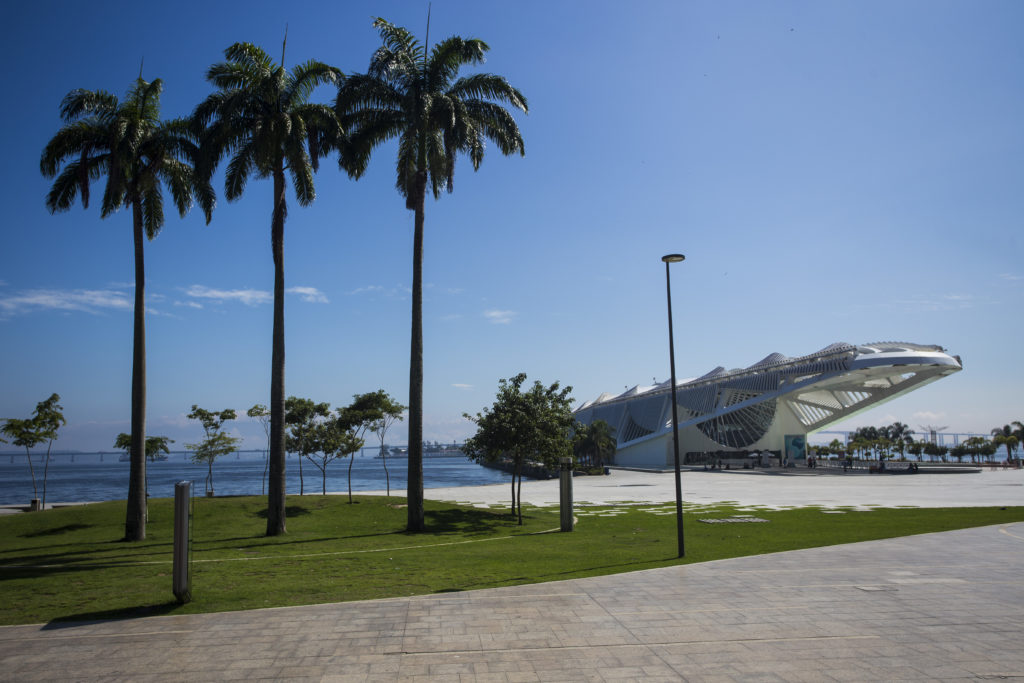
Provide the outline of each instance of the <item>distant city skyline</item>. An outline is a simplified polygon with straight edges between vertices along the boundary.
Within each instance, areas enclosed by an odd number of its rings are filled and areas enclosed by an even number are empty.
[[[530,115],[516,117],[525,141],[526,156],[505,157],[491,148],[477,173],[466,158],[458,161],[454,193],[427,202],[425,250],[425,439],[446,442],[466,439],[474,426],[461,416],[492,404],[499,379],[516,375],[573,386],[576,403],[669,376],[663,254],[687,254],[672,272],[677,376],[698,377],[716,366],[747,367],[771,351],[797,357],[836,342],[900,341],[941,345],[963,359],[964,371],[833,427],[949,425],[949,432],[980,433],[1024,417],[1019,355],[1024,297],[1024,126],[1024,5],[1013,0],[828,3],[641,2],[632,4],[526,1],[510,5],[433,0],[430,44],[451,35],[480,37],[491,46],[481,70],[503,75],[529,99]],[[68,421],[55,448],[109,452],[117,434],[129,430],[132,281],[131,218],[125,211],[100,219],[101,179],[90,206],[51,216],[43,204],[50,182],[39,174],[39,154],[60,127],[60,100],[74,88],[104,89],[122,98],[137,76],[163,79],[162,117],[186,116],[212,89],[203,75],[236,40],[257,43],[278,59],[288,25],[287,67],[315,57],[349,73],[364,72],[379,41],[371,19],[379,14],[425,39],[427,2],[337,2],[307,11],[256,0],[241,13],[232,5],[187,1],[162,6],[118,0],[96,5],[25,3],[10,8],[11,102],[5,109],[0,180],[5,204],[0,261],[0,418],[29,416],[38,401],[58,392]],[[364,178],[354,183],[327,158],[315,178],[318,198],[301,208],[289,187],[286,235],[286,393],[344,406],[354,394],[383,389],[405,405],[408,391],[412,216],[394,189],[394,145],[379,149]],[[202,431],[184,417],[192,404],[240,412],[230,427],[247,448],[260,448],[264,431],[243,413],[255,403],[269,404],[271,315],[270,182],[254,179],[238,203],[224,200],[222,170],[215,180],[219,200],[208,227],[195,209],[183,220],[169,210],[163,231],[147,245],[148,433],[193,443]],[[405,442],[405,421],[389,432],[388,443]],[[323,87],[311,99],[328,103],[334,94]]]

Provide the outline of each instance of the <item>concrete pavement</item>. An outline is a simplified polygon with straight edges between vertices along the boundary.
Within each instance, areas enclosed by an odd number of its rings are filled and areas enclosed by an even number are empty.
[[[777,470],[684,471],[681,476],[684,502],[691,504],[710,504],[718,502],[735,502],[749,506],[784,507],[819,505],[826,507],[855,506],[963,507],[1024,504],[1024,470],[995,470],[969,474],[844,474],[840,471]],[[574,502],[581,504],[667,502],[675,500],[674,475],[667,472],[658,473],[613,470],[609,476],[574,477]],[[425,495],[429,499],[484,505],[510,505],[511,495],[509,484],[426,489]],[[523,504],[557,505],[559,501],[558,479],[524,482],[522,488]]]

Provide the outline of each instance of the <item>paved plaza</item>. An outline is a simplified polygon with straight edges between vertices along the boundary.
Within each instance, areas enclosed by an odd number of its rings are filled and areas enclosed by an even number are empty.
[[[730,501],[752,506],[783,507],[802,506],[853,507],[962,507],[1024,504],[1024,470],[995,470],[963,474],[868,474],[863,471],[845,474],[840,470],[776,469],[772,470],[682,471],[683,502],[701,504]],[[574,502],[582,504],[669,502],[675,500],[674,476],[670,473],[652,473],[616,469],[608,476],[574,477]],[[511,492],[507,483],[482,486],[427,489],[426,496],[432,499],[482,505],[510,504]],[[559,481],[553,480],[524,482],[522,489],[523,504],[557,505],[559,501]]]
[[[120,621],[0,627],[0,680],[97,680],[526,681],[795,681],[998,680],[1024,677],[1024,583],[1024,523],[1020,523],[749,557],[562,582],[397,599],[200,615],[169,616]],[[935,505],[1022,504],[1024,477],[1016,471],[978,474],[889,477],[796,476],[701,472],[687,475],[683,493],[689,501],[731,500],[750,505],[869,504],[907,505],[926,500]],[[639,500],[626,492],[645,488],[650,503],[674,499],[671,474],[620,473],[577,482],[577,501]],[[503,495],[473,493],[490,487],[474,487],[449,498],[446,491],[430,490],[429,497],[489,504]],[[545,502],[547,481],[524,484],[524,501]]]

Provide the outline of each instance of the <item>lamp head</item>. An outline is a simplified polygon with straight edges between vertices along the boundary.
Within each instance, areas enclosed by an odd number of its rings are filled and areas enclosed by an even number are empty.
[[[672,263],[681,262],[685,260],[685,256],[682,254],[669,254],[662,257],[661,261],[668,263]]]

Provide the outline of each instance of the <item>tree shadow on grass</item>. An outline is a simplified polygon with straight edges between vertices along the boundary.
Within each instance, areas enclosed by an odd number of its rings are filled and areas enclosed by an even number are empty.
[[[80,530],[90,528],[94,525],[90,524],[72,523],[59,527],[50,528],[30,533],[21,534],[21,538],[33,538],[57,535]]]
[[[491,511],[473,508],[445,508],[447,509],[425,511],[426,525],[429,532],[440,533],[457,533],[471,536],[492,534],[500,528],[507,528],[513,521],[509,516]]]
[[[286,519],[311,514],[311,511],[307,508],[296,505],[290,505],[285,507],[285,515]],[[261,509],[254,514],[258,517],[264,519],[268,518],[268,511],[265,509]]]
[[[182,604],[172,600],[167,602],[80,613],[56,617],[42,627],[42,630],[54,630],[78,627],[100,622],[132,619],[171,614],[183,606]]]

